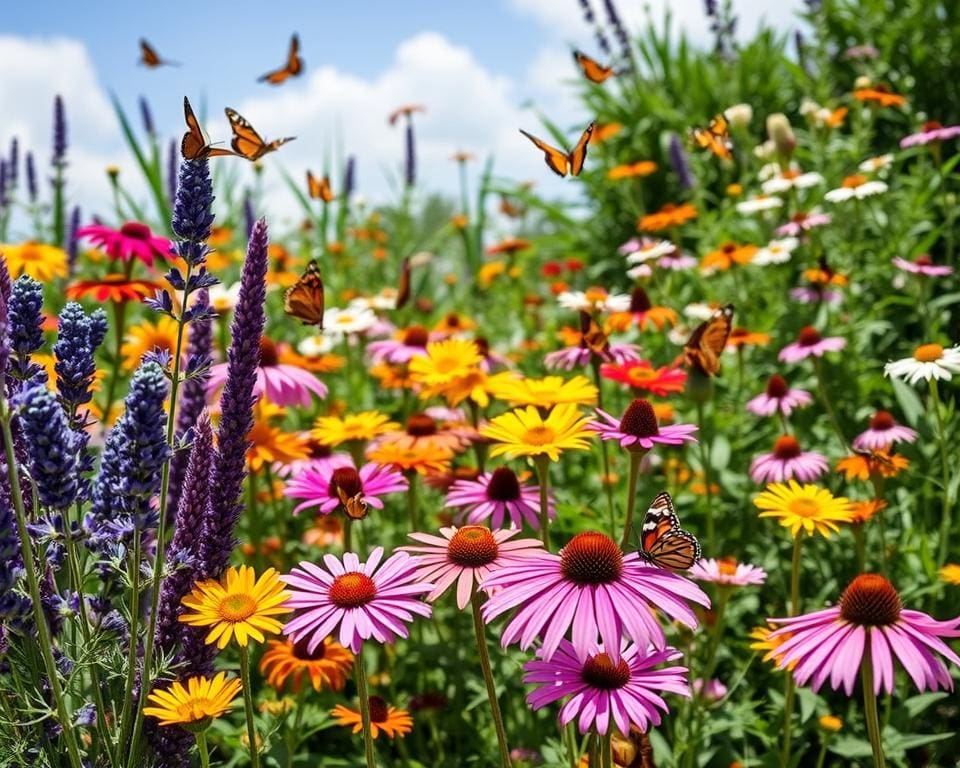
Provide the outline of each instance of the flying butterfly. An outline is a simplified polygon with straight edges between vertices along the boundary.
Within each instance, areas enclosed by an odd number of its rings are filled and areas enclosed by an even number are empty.
[[[284,297],[284,311],[288,314],[299,319],[306,325],[316,325],[322,332],[324,313],[324,287],[320,271],[316,260],[311,260],[302,276],[291,286],[286,291]]]
[[[639,535],[638,553],[643,560],[660,568],[679,571],[689,569],[700,559],[701,551],[700,544],[694,535],[682,529],[670,495],[666,492],[660,492],[647,509]]]
[[[601,358],[608,359],[609,343],[608,338],[594,318],[588,312],[580,311],[580,329],[582,342],[589,350]]]
[[[585,78],[594,83],[602,83],[611,77],[617,74],[612,67],[603,65],[584,53],[578,50],[573,50],[573,56],[574,60],[580,69]]]
[[[692,140],[698,148],[708,150],[717,157],[727,160],[732,159],[733,142],[730,137],[728,123],[723,115],[717,115],[710,122],[707,128],[696,127],[690,130],[690,135]]]
[[[301,74],[304,66],[302,58],[299,55],[299,39],[297,34],[293,34],[291,38],[289,48],[287,60],[283,67],[269,72],[258,78],[258,82],[264,82],[274,85],[280,85],[291,77],[297,76]]]
[[[188,130],[183,136],[181,142],[181,155],[188,160],[196,160],[219,156],[235,156],[236,152],[223,148],[213,147],[208,141],[198,121],[186,96],[184,96],[184,109],[185,119]]]
[[[342,505],[348,518],[352,520],[360,520],[365,518],[368,513],[368,504],[364,499],[362,491],[353,496],[348,496],[343,489],[338,487],[337,492]]]
[[[569,175],[576,176],[580,174],[587,154],[587,146],[596,124],[591,121],[572,150],[568,152],[562,151],[548,144],[540,139],[521,129],[519,131],[539,149],[544,152],[544,158],[547,165],[553,172],[562,177]]]
[[[396,309],[402,309],[410,299],[411,293],[411,261],[409,256],[405,256],[401,265],[401,270],[396,299]]]
[[[140,57],[139,63],[149,68],[156,68],[162,66],[179,66],[178,62],[161,58],[155,49],[144,38],[139,39]]]
[[[702,323],[695,329],[684,347],[683,356],[687,365],[697,369],[710,376],[718,375],[720,371],[720,355],[724,350],[731,332],[734,309],[733,304],[729,304],[716,310],[710,318]]]
[[[234,152],[254,162],[267,154],[276,150],[285,143],[292,141],[296,137],[288,137],[277,139],[267,143],[262,138],[247,120],[233,109],[226,107],[225,112],[233,130],[233,138],[231,144]]]
[[[336,197],[331,187],[330,183],[329,176],[325,174],[322,178],[318,178],[309,170],[307,170],[307,186],[310,199],[319,199],[326,203],[332,202]]]

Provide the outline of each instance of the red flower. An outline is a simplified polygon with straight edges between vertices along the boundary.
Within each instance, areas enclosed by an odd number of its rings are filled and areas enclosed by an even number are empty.
[[[685,371],[679,368],[665,367],[654,369],[649,361],[637,360],[618,364],[604,364],[601,368],[601,375],[605,378],[625,384],[636,390],[643,390],[658,396],[665,396],[671,393],[678,393],[683,392],[687,375]]]
[[[99,280],[85,280],[76,282],[66,288],[66,297],[73,300],[89,297],[98,302],[110,301],[116,303],[121,303],[129,301],[141,302],[145,298],[153,295],[160,288],[159,284],[150,281],[129,279],[124,274],[109,274]]]
[[[104,225],[91,225],[77,229],[77,237],[88,240],[95,245],[102,248],[111,259],[127,262],[138,259],[151,269],[155,259],[173,260],[172,245],[168,239],[153,234],[147,225],[137,222],[125,222],[118,231]]]

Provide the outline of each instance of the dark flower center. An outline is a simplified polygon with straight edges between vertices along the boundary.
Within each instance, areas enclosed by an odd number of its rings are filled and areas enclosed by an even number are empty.
[[[659,434],[657,419],[652,405],[646,399],[638,398],[632,401],[625,411],[621,419],[619,427],[621,432],[636,437],[649,437]]]
[[[652,304],[646,292],[641,286],[636,286],[631,293],[630,310],[631,313],[643,313],[651,310]]]
[[[925,253],[919,255],[915,258],[914,263],[920,266],[931,266],[933,262],[931,256]]]
[[[895,421],[893,415],[886,411],[880,410],[875,413],[871,419],[870,424],[870,428],[874,430],[883,431],[891,429],[895,426]]]
[[[489,355],[490,349],[489,341],[486,337],[478,336],[474,338],[474,342],[480,355],[485,358]]]
[[[513,470],[507,467],[498,467],[492,474],[486,490],[486,494],[489,500],[503,502],[514,501],[520,498],[521,494],[521,490],[519,481]]]
[[[278,365],[279,361],[276,345],[269,339],[265,337],[261,337],[260,344],[260,367],[270,367]]]
[[[800,456],[802,451],[798,442],[793,436],[785,435],[778,438],[775,443],[773,452],[776,458],[783,460],[792,459]]]
[[[719,250],[726,255],[730,255],[737,251],[738,246],[733,242],[728,241],[721,246]]]
[[[939,130],[944,126],[938,121],[927,121],[923,123],[922,128],[923,132],[929,132]]]
[[[331,456],[333,452],[332,447],[312,438],[308,443],[308,449],[310,458],[317,459],[327,458]]]
[[[151,235],[150,228],[139,222],[125,222],[120,229],[120,233],[126,237],[133,239],[144,241],[148,241]]]
[[[487,565],[495,560],[498,554],[498,545],[490,530],[482,526],[464,526],[457,531],[450,540],[447,549],[447,554],[450,561],[459,566],[473,568]]]
[[[618,579],[622,571],[623,559],[621,550],[611,538],[599,532],[584,532],[574,536],[561,552],[561,571],[565,578],[582,585],[610,583]]]
[[[581,676],[584,682],[591,687],[606,690],[615,690],[623,687],[629,682],[631,675],[629,667],[622,658],[615,664],[607,653],[600,653],[589,658],[584,664],[581,671]]]
[[[349,572],[335,578],[330,587],[329,594],[330,601],[339,608],[355,608],[365,605],[375,597],[377,592],[375,583],[370,577],[363,573],[357,572]]]
[[[385,701],[381,697],[375,696],[370,696],[368,700],[369,704],[369,712],[371,722],[378,723],[386,722],[388,715],[388,707]]]
[[[820,342],[822,338],[818,331],[813,326],[805,326],[800,331],[798,339],[801,346],[814,346]]]
[[[896,623],[902,610],[902,602],[896,590],[888,580],[879,574],[860,574],[847,586],[840,599],[840,609],[841,617],[849,622],[863,626],[884,626]]]
[[[437,433],[437,424],[435,420],[426,414],[418,413],[410,416],[407,421],[406,431],[410,435],[416,437],[424,437],[433,435]]]
[[[431,709],[444,709],[448,704],[448,699],[443,693],[429,691],[409,697],[409,709],[412,711],[419,711]]]
[[[407,346],[425,348],[429,340],[429,335],[427,330],[423,327],[418,325],[414,325],[405,330],[403,338],[403,344]]]
[[[788,385],[784,377],[778,374],[774,374],[769,378],[766,388],[766,393],[769,398],[779,399],[784,398],[789,390]]]
[[[320,642],[313,652],[308,651],[309,642],[313,637],[307,636],[302,639],[293,645],[293,656],[298,659],[304,661],[316,661],[324,658],[325,654],[326,642]]]
[[[361,479],[357,470],[352,467],[338,467],[332,474],[329,486],[329,493],[332,498],[340,498],[339,491],[348,497],[353,497],[362,492],[363,488]]]

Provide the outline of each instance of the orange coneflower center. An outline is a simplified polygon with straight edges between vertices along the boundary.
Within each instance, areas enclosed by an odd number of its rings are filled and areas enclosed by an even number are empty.
[[[352,467],[338,467],[332,474],[329,486],[329,493],[332,498],[339,498],[339,490],[348,497],[353,497],[362,491],[362,482],[358,471]]]
[[[364,573],[356,572],[349,572],[335,578],[329,589],[329,598],[338,608],[356,608],[364,605],[371,601],[376,595],[376,586],[373,580]]]
[[[243,622],[256,612],[257,605],[253,597],[247,594],[230,594],[223,598],[218,606],[218,614],[224,621],[231,622]]]
[[[718,570],[721,575],[732,576],[736,574],[737,566],[738,564],[735,558],[729,557],[718,558]]]
[[[866,176],[859,174],[855,174],[844,178],[841,184],[842,188],[855,188],[864,184],[869,180]]]
[[[652,308],[652,304],[647,294],[642,287],[637,286],[631,291],[630,312],[635,314],[647,312]]]
[[[913,355],[915,360],[926,363],[930,362],[934,362],[942,358],[943,354],[943,347],[938,344],[927,344],[917,347]]]
[[[139,240],[146,241],[150,238],[151,233],[149,227],[139,222],[125,222],[120,229],[120,233],[126,237]]]
[[[537,425],[527,430],[523,436],[523,442],[529,445],[536,446],[548,445],[554,441],[556,437],[555,431],[546,425]]]
[[[561,552],[561,572],[566,578],[579,584],[605,584],[617,580],[622,572],[623,558],[620,548],[610,537],[598,532],[584,532],[574,536]]]
[[[408,419],[406,427],[407,434],[416,437],[425,437],[433,435],[437,433],[437,423],[433,418],[423,413],[412,414]]]
[[[370,717],[371,722],[378,723],[386,722],[388,718],[388,706],[383,698],[376,696],[370,696],[368,700]]]
[[[490,530],[482,526],[464,526],[457,531],[450,540],[447,549],[447,554],[450,561],[459,566],[473,568],[487,565],[495,560],[498,554],[498,545]]]
[[[321,641],[311,653],[308,649],[309,642],[312,638],[309,635],[293,645],[292,651],[292,655],[296,658],[302,661],[317,661],[325,658],[326,643]]]
[[[800,330],[798,338],[799,344],[802,346],[813,346],[819,343],[822,339],[822,338],[818,331],[812,326],[805,326]]]
[[[895,421],[892,415],[886,411],[880,410],[875,413],[871,419],[870,424],[870,429],[882,431],[892,429],[895,425]]]
[[[632,401],[625,411],[621,419],[619,427],[621,432],[636,437],[649,437],[659,434],[657,419],[652,405],[646,399],[638,398]]]
[[[488,499],[501,502],[514,501],[520,498],[521,494],[521,490],[518,478],[513,470],[507,467],[499,467],[492,474],[486,490],[486,494]]]
[[[207,713],[212,708],[217,707],[217,702],[205,697],[203,698],[193,698],[176,706],[177,715],[179,720],[184,723],[194,722],[208,719]]]
[[[418,325],[414,325],[405,330],[402,341],[404,345],[414,347],[425,348],[429,340],[429,335],[427,330],[423,327]]]
[[[260,342],[260,367],[270,367],[278,365],[279,358],[276,346],[271,340],[265,337],[261,337]]]
[[[929,254],[924,253],[919,255],[914,259],[914,263],[920,266],[931,266],[933,262]]]
[[[801,455],[801,449],[797,440],[793,436],[785,435],[778,438],[775,443],[773,452],[776,458],[783,460],[795,458]]]
[[[896,590],[888,580],[879,574],[860,574],[847,586],[840,599],[840,610],[842,618],[852,623],[864,626],[884,626],[893,624],[899,619],[902,608],[902,602]]]
[[[766,393],[769,398],[779,399],[785,397],[789,390],[786,380],[780,374],[774,374],[769,378],[766,388]]]
[[[589,658],[584,664],[581,671],[582,680],[591,687],[606,690],[613,690],[621,688],[629,682],[631,675],[628,665],[622,658],[615,664],[607,653],[600,653]]]

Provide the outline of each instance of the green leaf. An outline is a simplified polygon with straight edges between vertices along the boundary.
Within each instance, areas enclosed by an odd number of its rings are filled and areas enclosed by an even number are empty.
[[[903,412],[906,422],[911,426],[915,427],[921,420],[925,412],[923,404],[914,389],[899,379],[891,378],[895,396]]]

